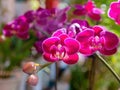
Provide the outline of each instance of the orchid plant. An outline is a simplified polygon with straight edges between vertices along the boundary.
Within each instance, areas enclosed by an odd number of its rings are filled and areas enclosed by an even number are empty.
[[[87,57],[92,56],[94,56],[98,58],[104,63],[117,79],[120,83],[120,79],[119,77],[116,73],[110,66],[102,57],[101,55],[103,55],[107,56],[115,54],[119,45],[119,37],[114,33],[108,30],[105,26],[99,25],[98,25],[101,20],[102,22],[102,18],[101,15],[105,13],[101,8],[97,8],[95,4],[92,0],[88,0],[84,5],[78,4],[70,6],[66,6],[68,7],[61,9],[57,8],[58,0],[46,0],[46,8],[41,7],[36,10],[32,10],[25,13],[25,14],[18,17],[14,20],[5,25],[3,29],[3,35],[6,37],[10,37],[15,36],[21,39],[26,40],[30,38],[30,34],[28,33],[32,32],[36,38],[36,40],[33,46],[35,47],[38,53],[42,54],[43,58],[49,63],[44,64],[44,65],[37,63],[33,62],[29,62],[24,65],[23,70],[26,73],[30,75],[28,78],[27,82],[32,85],[37,85],[38,81],[38,76],[35,74],[39,71],[37,68],[39,66],[40,70],[49,65],[57,62],[62,61],[69,65],[74,64],[75,64],[80,60],[79,53],[82,54]],[[115,2],[112,2],[108,11],[108,14],[109,18],[113,19],[117,25],[120,25],[120,2],[119,0]],[[76,18],[69,19],[67,15],[68,11],[70,11],[73,7],[74,9],[72,13],[72,14],[78,17],[82,17],[82,19]],[[95,25],[91,26],[87,20],[86,18],[89,18],[94,21],[97,22]]]

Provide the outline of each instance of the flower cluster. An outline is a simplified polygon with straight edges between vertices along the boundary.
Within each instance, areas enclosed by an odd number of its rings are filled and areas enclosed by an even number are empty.
[[[75,11],[73,13],[76,15],[81,16],[85,15],[83,16],[87,16],[94,20],[99,21],[101,20],[101,16],[100,15],[104,13],[100,8],[96,8],[96,7],[93,1],[91,0],[90,0],[84,5],[78,5],[80,4],[75,5]]]
[[[75,64],[78,60],[78,52],[87,56],[93,55],[96,51],[99,51],[101,54],[106,55],[111,55],[115,53],[116,53],[119,41],[118,37],[114,34],[115,33],[110,32],[103,27],[98,25],[96,25],[92,27],[87,27],[81,28],[79,24],[77,23],[72,23],[68,28],[68,29],[63,28],[58,30],[57,31],[53,33],[52,37],[49,38],[42,42],[44,43],[42,44],[44,53],[43,54],[44,58],[48,61],[53,62],[60,60],[63,60],[65,63],[70,64]],[[82,22],[82,21],[77,20],[77,21]]]
[[[43,52],[43,56],[45,60],[51,63],[57,62],[58,61],[62,61],[66,63],[67,64],[74,64],[78,62],[79,58],[79,53],[80,53],[86,56],[90,56],[96,53],[97,52],[99,52],[104,55],[112,55],[116,53],[119,42],[117,35],[107,30],[104,26],[98,25],[90,26],[87,20],[82,20],[74,18],[73,20],[68,20],[67,22],[67,11],[69,11],[70,7],[67,7],[63,9],[54,8],[50,9],[45,9],[41,7],[34,11],[32,10],[27,12],[23,15],[17,18],[13,21],[4,26],[3,33],[3,34],[8,37],[15,35],[19,38],[24,39],[28,39],[30,36],[29,31],[31,28],[34,33],[35,31],[35,37],[37,37],[37,40],[34,45],[35,46],[37,51],[39,52]],[[105,13],[99,8],[97,8],[92,0],[89,0],[86,4],[82,5],[77,4],[74,7],[73,15],[83,16],[87,16],[93,20],[97,21],[98,23],[101,19],[101,14]],[[28,79],[28,83],[32,85],[36,85],[38,81],[38,77],[35,74],[37,70],[36,67],[39,65],[32,62],[28,62],[30,63],[25,64],[23,68],[24,72],[30,75]],[[116,2],[111,3],[110,8],[108,12],[109,17],[116,21],[117,24],[120,24],[120,1]],[[49,2],[53,2],[51,1],[49,0]]]
[[[31,28],[33,33],[34,32],[37,39],[37,40],[34,45],[36,48],[38,52],[42,52],[42,49],[38,46],[41,46],[42,43],[44,39],[45,39],[51,35],[55,30],[62,27],[66,21],[67,17],[67,16],[66,12],[71,8],[67,7],[63,9],[59,9],[55,8],[51,9],[45,9],[40,7],[39,9],[38,7],[38,9],[34,11],[35,10],[31,10],[25,13],[25,14],[18,17],[14,20],[11,22],[10,22],[4,26],[3,33],[6,37],[10,37],[14,35],[21,39],[25,40],[30,38],[30,32]]]

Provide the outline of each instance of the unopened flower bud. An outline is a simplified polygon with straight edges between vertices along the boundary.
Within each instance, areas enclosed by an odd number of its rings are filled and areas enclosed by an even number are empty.
[[[26,74],[31,74],[35,72],[37,68],[35,63],[33,62],[26,62],[28,63],[24,64],[23,68],[23,72],[28,73]]]
[[[38,78],[39,80],[38,76],[37,76],[33,74],[29,76],[27,80],[27,83],[33,86],[36,86],[38,82]]]

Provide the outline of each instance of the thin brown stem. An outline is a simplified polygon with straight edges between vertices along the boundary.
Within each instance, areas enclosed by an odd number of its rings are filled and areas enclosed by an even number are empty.
[[[94,86],[95,78],[95,74],[96,62],[96,57],[92,55],[91,57],[92,57],[91,65],[89,77],[89,90],[94,90]]]
[[[55,90],[57,90],[57,86],[58,76],[58,67],[57,62],[55,63],[56,73],[55,84]]]

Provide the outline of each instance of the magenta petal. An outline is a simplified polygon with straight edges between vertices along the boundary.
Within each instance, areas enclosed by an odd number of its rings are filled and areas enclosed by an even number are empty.
[[[12,34],[13,29],[11,24],[9,24],[5,25],[5,27],[3,29],[3,34],[8,37],[10,37],[14,34]]]
[[[52,34],[52,36],[58,36],[62,34],[66,34],[67,32],[68,31],[64,28],[60,28],[62,29],[59,29]]]
[[[93,30],[86,30],[84,31],[79,33],[76,38],[80,43],[80,51],[79,49],[80,53],[87,55],[90,55],[94,53],[94,49],[93,51],[90,47],[90,41],[89,43],[90,37],[91,39],[94,35],[94,34]]]
[[[99,50],[101,54],[102,53],[104,55],[112,55],[116,53],[117,52],[117,48],[115,48],[111,50],[107,50],[102,48],[103,49]]]
[[[84,43],[86,44],[82,44],[80,50],[79,51],[80,53],[86,55],[84,56],[89,56],[93,54],[95,51],[95,50],[90,47],[89,43]]]
[[[85,7],[87,11],[91,11],[94,7],[95,8],[94,2],[90,1],[88,1]]]
[[[94,31],[91,29],[87,29],[89,30],[85,30],[79,33],[78,34],[76,38],[81,44],[84,43],[88,42],[89,38],[93,37],[94,35]]]
[[[120,8],[120,3],[116,2],[112,2],[110,6],[111,9],[115,12],[120,13],[120,9],[119,6]]]
[[[67,34],[61,34],[59,37],[61,41],[61,44],[64,45],[64,40],[69,37]]]
[[[101,17],[100,14],[97,14],[92,11],[88,13],[88,16],[92,19],[98,21],[102,18]]]
[[[114,20],[115,20],[115,19],[117,15],[118,14],[113,11],[114,10],[109,9],[108,12],[108,17],[109,17]]]
[[[72,38],[69,38],[65,39],[64,43],[66,47],[67,53],[69,54],[73,54],[79,51],[79,46],[80,46],[78,41]]]
[[[76,8],[73,13],[76,15],[85,15],[87,11],[86,12],[85,6],[81,5],[75,5],[75,9]]]
[[[120,14],[118,14],[115,19],[116,22],[119,26],[120,24]]]
[[[105,49],[106,48],[107,50],[111,50],[118,46],[119,40],[117,36],[111,32],[106,31],[102,31],[104,32],[101,32],[101,41],[103,44]]]
[[[43,41],[42,45],[43,51],[50,53],[50,47],[53,45],[57,45],[59,43],[60,39],[57,37],[53,37],[49,38]]]
[[[97,25],[93,27],[94,32],[95,30],[95,35],[99,36],[101,31],[103,31],[103,28],[100,26]]]
[[[63,59],[64,62],[68,64],[73,64],[77,63],[79,58],[78,54],[72,54],[74,55],[69,55],[68,57]]]
[[[97,8],[93,8],[93,13],[100,14],[104,14],[104,11],[101,9]]]
[[[43,53],[43,57],[46,61],[50,62],[54,62],[58,60],[57,58],[52,58],[51,54],[47,53]]]

